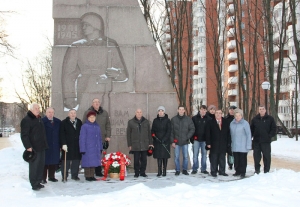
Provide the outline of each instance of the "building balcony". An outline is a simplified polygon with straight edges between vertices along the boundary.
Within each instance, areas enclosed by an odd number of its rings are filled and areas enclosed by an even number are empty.
[[[228,96],[237,96],[237,89],[230,89],[232,90],[228,90]]]
[[[234,14],[234,4],[229,4],[229,5],[227,9],[227,13],[230,14]]]
[[[170,40],[171,36],[170,34],[165,34],[165,36],[166,40]]]
[[[238,77],[231,77],[229,78],[228,79],[228,83],[231,84],[237,84],[238,82]]]
[[[198,75],[193,75],[193,79],[198,79]]]
[[[168,41],[165,45],[166,50],[167,49],[171,49],[170,48],[171,43],[169,42]]]
[[[198,61],[198,56],[196,52],[193,56],[193,61]]]
[[[227,38],[221,35],[219,37],[219,43],[221,43]]]
[[[227,49],[232,49],[236,48],[236,40],[232,40],[228,42],[227,45]]]
[[[229,61],[233,61],[237,59],[237,53],[236,52],[232,52],[228,54],[227,58]]]
[[[193,71],[198,71],[198,65],[194,65],[193,67]]]
[[[235,33],[235,29],[234,28],[230,28],[227,32],[227,37],[234,37]]]
[[[233,3],[233,0],[227,0],[227,4]]]
[[[194,16],[196,17],[200,17],[201,13],[199,9],[196,9],[194,12]]]
[[[230,104],[230,106],[236,106],[237,108],[237,102],[229,102]]]
[[[227,20],[227,26],[233,26],[234,25],[234,21],[235,17],[234,16],[230,16]]]
[[[238,70],[238,65],[234,64],[230,65],[228,68],[228,72],[234,72]]]

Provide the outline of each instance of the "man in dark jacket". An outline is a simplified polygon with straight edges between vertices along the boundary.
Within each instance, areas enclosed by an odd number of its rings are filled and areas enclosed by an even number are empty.
[[[76,117],[76,111],[75,109],[71,109],[68,114],[68,117],[61,122],[60,131],[60,141],[63,151],[64,149],[62,156],[62,164],[61,168],[62,178],[63,182],[65,180],[66,181],[68,176],[68,172],[71,165],[71,179],[78,181],[80,180],[78,176],[79,171],[79,167],[81,159],[81,155],[79,147],[79,137],[82,124],[82,121]],[[64,179],[64,165],[65,155],[67,156],[66,159],[66,178]]]
[[[43,172],[45,160],[45,151],[48,147],[46,138],[44,125],[40,117],[40,106],[36,103],[30,104],[30,110],[28,111],[26,116],[22,119],[21,124],[21,139],[24,146],[27,151],[33,151],[36,153],[36,157],[33,161],[29,162],[29,179],[33,190],[39,190],[45,186],[40,184],[43,178]]]
[[[177,177],[180,173],[180,150],[182,150],[183,158],[183,168],[182,173],[185,175],[189,175],[187,171],[188,163],[188,146],[190,139],[193,135],[195,131],[195,127],[193,122],[191,118],[185,115],[185,110],[184,106],[179,106],[178,109],[178,114],[171,119],[171,135],[170,140],[171,138],[172,147],[175,148],[175,164],[176,170],[175,174]]]
[[[145,173],[147,164],[147,151],[150,146],[154,147],[152,146],[153,142],[151,134],[150,125],[149,121],[145,118],[142,115],[142,111],[141,109],[137,109],[135,113],[135,117],[128,121],[127,132],[127,143],[130,151],[133,153],[134,157],[134,169],[135,173],[134,177],[136,178],[140,176],[144,177],[148,177]]]
[[[206,140],[205,135],[207,123],[207,122],[212,119],[206,114],[207,112],[207,107],[204,105],[200,105],[200,110],[197,115],[192,117],[193,122],[195,126],[195,131],[194,136],[190,139],[193,144],[193,161],[192,174],[196,174],[199,167],[199,151],[201,147],[201,173],[208,174],[206,167],[207,152],[205,148],[206,144]]]
[[[229,107],[229,109],[228,113],[226,117],[223,118],[227,119],[225,120],[229,122],[229,126],[232,121],[233,121],[234,117],[234,111],[237,107],[232,105],[232,106]],[[232,153],[230,148],[229,151],[227,153],[227,161],[228,167],[231,171],[232,170],[233,164],[229,162],[229,156],[231,156],[230,154]]]
[[[48,148],[45,153],[45,165],[43,175],[43,179],[42,183],[44,184],[47,183],[46,179],[48,173],[48,181],[55,182],[59,181],[55,178],[55,171],[59,163],[60,159],[60,152],[59,135],[59,131],[61,120],[57,119],[59,118],[54,117],[54,108],[50,107],[49,106],[46,110],[46,116],[42,118],[42,120],[44,124],[48,146]]]
[[[259,174],[260,172],[260,167],[261,155],[263,155],[264,170],[264,174],[265,173],[269,172],[271,163],[271,138],[276,135],[276,124],[274,118],[266,113],[266,111],[265,106],[259,106],[259,114],[255,116],[252,120],[250,125],[252,137],[253,137],[253,153],[255,169],[255,173]]]
[[[219,108],[219,110],[216,110],[215,117],[215,118],[208,122],[206,134],[206,143],[208,148],[210,148],[211,175],[214,177],[218,176],[217,175],[218,164],[219,166],[219,175],[227,176],[229,175],[225,173],[225,164],[226,166],[225,157],[226,153],[228,149],[231,145],[230,132],[229,122],[226,121],[222,116],[222,112]]]
[[[89,111],[93,111],[96,112],[96,123],[100,126],[102,138],[102,143],[105,143],[105,141],[109,142],[110,141],[111,133],[111,126],[109,116],[106,110],[105,110],[101,107],[101,103],[99,99],[95,98],[92,102],[92,106],[84,113],[82,121],[83,123],[84,124],[87,118],[86,117]],[[95,168],[95,172],[96,176],[103,176],[102,169],[102,167],[100,166]]]

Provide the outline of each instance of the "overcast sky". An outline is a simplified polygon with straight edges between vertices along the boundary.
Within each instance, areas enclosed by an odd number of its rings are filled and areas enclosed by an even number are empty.
[[[16,48],[15,53],[16,59],[5,57],[0,57],[0,76],[3,80],[0,84],[3,96],[0,101],[9,102],[17,101],[14,94],[14,90],[15,86],[19,91],[21,79],[20,78],[21,70],[25,68],[27,59],[32,60],[39,55],[39,52],[43,51],[47,45],[47,38],[49,38],[52,44],[54,25],[52,15],[52,0],[0,0],[1,7],[0,11],[12,11],[15,13],[7,14],[2,14],[1,17],[4,18],[4,25],[1,25],[9,36],[8,39],[9,43]]]

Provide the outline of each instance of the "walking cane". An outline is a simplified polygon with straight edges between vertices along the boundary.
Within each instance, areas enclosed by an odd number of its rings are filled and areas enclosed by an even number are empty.
[[[64,165],[64,179],[63,181],[65,184],[66,180],[66,160],[67,152],[65,151]]]

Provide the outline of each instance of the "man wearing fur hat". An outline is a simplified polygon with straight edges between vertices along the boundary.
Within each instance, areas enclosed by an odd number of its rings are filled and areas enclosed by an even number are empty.
[[[81,17],[82,27],[84,38],[73,43],[67,50],[64,59],[62,70],[62,89],[65,111],[74,108],[78,109],[83,95],[85,92],[103,94],[101,102],[104,103],[104,99],[108,99],[109,94],[112,90],[112,86],[113,82],[126,82],[128,79],[128,74],[125,62],[119,47],[116,41],[105,36],[104,29],[104,22],[101,16],[95,13],[86,13]]]
[[[101,103],[99,99],[96,98],[92,100],[92,106],[86,111],[85,112],[83,116],[82,122],[85,123],[87,114],[91,111],[94,111],[96,114],[96,123],[100,126],[102,138],[102,143],[104,143],[106,141],[110,142],[111,132],[111,126],[109,117],[108,112],[101,107]],[[95,168],[95,172],[96,176],[103,176],[102,171],[102,167],[100,166]]]
[[[21,124],[21,139],[24,146],[27,151],[35,151],[37,157],[33,161],[29,162],[29,179],[33,190],[39,190],[45,186],[39,183],[42,183],[45,158],[45,151],[48,147],[45,131],[44,125],[39,114],[40,114],[40,106],[36,103],[32,103],[30,106],[30,110],[28,111],[26,116],[22,119]]]

